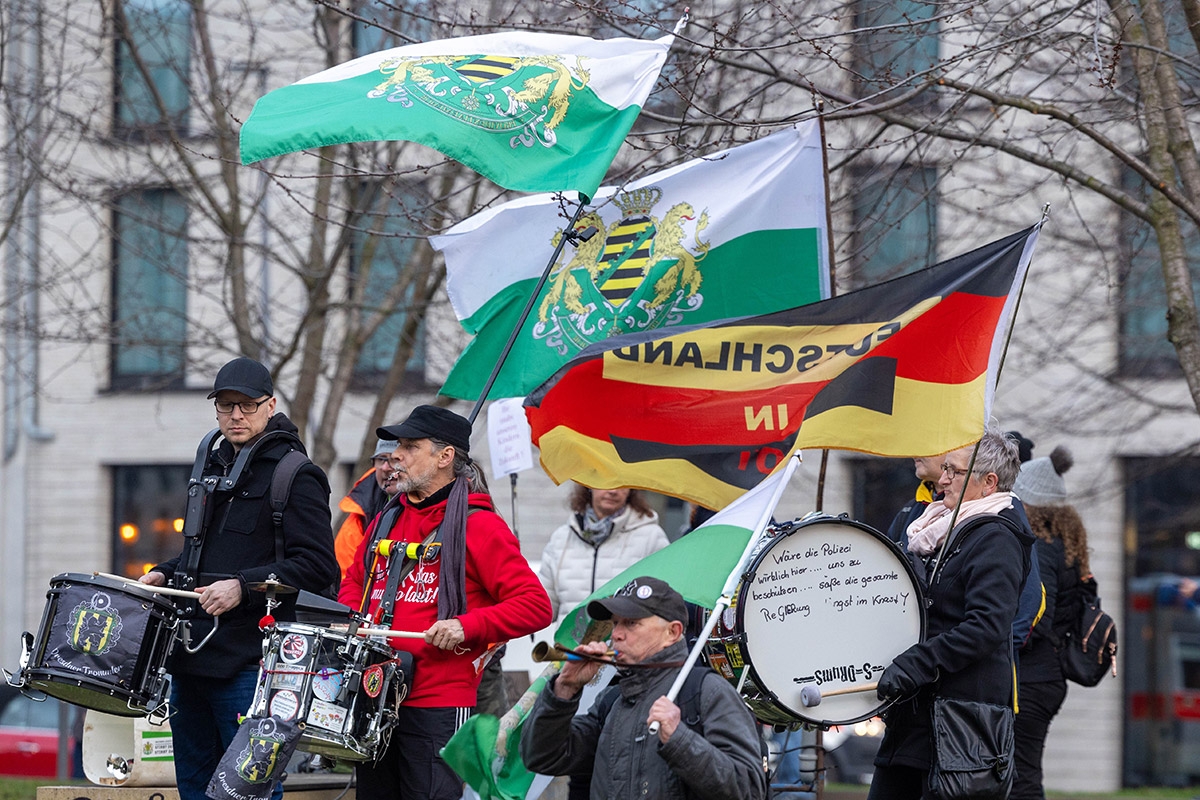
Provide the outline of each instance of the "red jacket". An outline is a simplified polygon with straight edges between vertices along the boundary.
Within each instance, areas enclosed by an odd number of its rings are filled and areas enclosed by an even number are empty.
[[[462,707],[475,705],[481,659],[490,644],[528,635],[549,625],[553,619],[548,595],[520,552],[519,543],[502,518],[494,512],[491,498],[486,494],[469,494],[469,506],[481,510],[468,516],[466,542],[466,613],[458,617],[464,628],[466,653],[441,650],[418,639],[391,639],[392,647],[413,652],[416,661],[414,683],[406,704],[418,707]],[[430,563],[420,562],[399,586],[391,629],[422,632],[436,621],[441,557]],[[414,506],[404,494],[399,498],[403,509],[387,538],[405,543],[421,543],[443,519],[445,508],[444,491]],[[339,602],[363,610],[365,552],[379,518],[373,520],[341,584]],[[386,559],[380,558],[370,599],[366,598],[366,611],[373,620],[386,584]],[[396,564],[405,548],[397,547]]]

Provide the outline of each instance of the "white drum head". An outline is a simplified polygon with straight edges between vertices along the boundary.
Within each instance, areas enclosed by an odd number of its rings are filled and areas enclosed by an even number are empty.
[[[847,724],[874,716],[887,704],[879,700],[874,689],[826,697],[825,693],[876,682],[891,660],[924,637],[924,610],[918,584],[906,559],[878,532],[856,523],[824,516],[801,524],[775,539],[757,555],[752,578],[743,582],[738,600],[739,629],[746,634],[745,650],[756,682],[783,709],[799,719],[823,725]],[[819,705],[804,706],[801,692],[822,692]]]

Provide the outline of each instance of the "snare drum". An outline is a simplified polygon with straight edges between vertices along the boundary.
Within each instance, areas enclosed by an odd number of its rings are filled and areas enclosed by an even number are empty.
[[[36,638],[26,633],[16,685],[34,689],[76,705],[119,716],[144,717],[164,704],[170,684],[165,665],[174,644],[178,618],[175,607],[151,586],[85,574],[63,573],[51,579],[45,609]]]
[[[874,689],[826,697],[810,708],[801,703],[801,690],[809,685],[824,693],[875,682],[895,657],[924,638],[925,614],[919,584],[908,560],[885,536],[865,525],[842,518],[818,516],[769,528],[739,589],[735,605],[725,611],[705,649],[709,664],[737,686],[756,717],[764,723],[785,725],[806,722],[826,727],[865,720],[881,712],[889,703],[878,700]]]
[[[297,747],[301,750],[352,761],[373,761],[383,754],[395,722],[395,713],[407,690],[404,663],[411,665],[411,656],[398,654],[385,643],[305,623],[279,622],[264,641],[265,652],[250,716],[270,716],[306,723]]]

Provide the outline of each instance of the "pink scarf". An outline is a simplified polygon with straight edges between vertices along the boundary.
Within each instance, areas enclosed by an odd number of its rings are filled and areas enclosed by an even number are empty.
[[[940,545],[950,531],[950,524],[953,509],[947,507],[940,501],[934,500],[919,517],[907,527],[907,534],[909,539],[908,550],[918,555],[927,556],[933,553]],[[978,515],[994,513],[1012,507],[1012,492],[995,492],[977,500],[962,502],[957,518],[956,524]]]

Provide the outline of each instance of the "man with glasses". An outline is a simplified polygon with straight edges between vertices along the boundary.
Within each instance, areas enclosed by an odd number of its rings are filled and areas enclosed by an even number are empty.
[[[343,578],[354,558],[368,524],[383,508],[396,491],[397,476],[389,457],[396,443],[385,439],[378,439],[376,445],[371,468],[360,477],[339,504],[339,509],[347,514],[335,538],[335,551]]]
[[[176,776],[181,800],[204,800],[210,779],[252,701],[262,647],[259,622],[265,612],[265,594],[250,588],[272,577],[290,587],[321,593],[336,582],[338,573],[333,547],[328,479],[320,468],[305,459],[296,473],[278,526],[271,507],[270,486],[279,461],[293,450],[305,452],[296,427],[284,414],[277,414],[271,375],[263,364],[245,357],[232,360],[218,371],[212,394],[219,433],[210,434],[198,452],[196,468],[204,478],[236,477],[231,489],[209,488],[196,531],[185,525],[185,545],[181,555],[155,567],[140,579],[145,584],[182,586],[200,593],[199,606],[189,620],[191,649],[176,647],[167,665],[173,677],[171,700]],[[274,612],[279,619],[294,620],[294,595],[283,595],[284,604]],[[201,480],[200,485],[214,487],[213,482]]]

